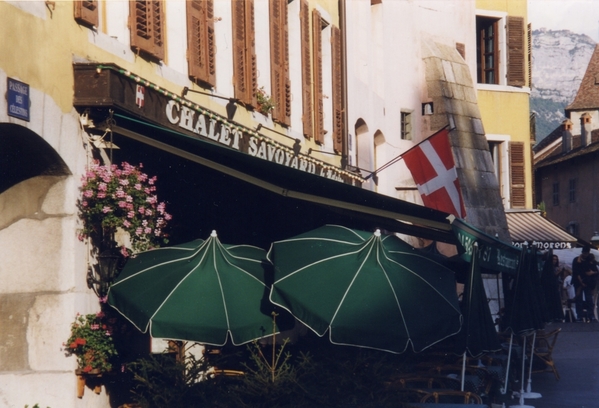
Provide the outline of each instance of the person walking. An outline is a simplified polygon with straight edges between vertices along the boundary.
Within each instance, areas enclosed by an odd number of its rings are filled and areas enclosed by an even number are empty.
[[[572,272],[567,268],[563,268],[562,271],[563,281],[562,288],[562,292],[565,293],[566,299],[565,303],[570,313],[571,322],[576,322],[578,319],[575,306],[576,302],[576,292],[573,281],[572,276]]]

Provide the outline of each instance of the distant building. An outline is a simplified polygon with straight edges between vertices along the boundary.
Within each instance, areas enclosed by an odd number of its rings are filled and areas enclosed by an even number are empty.
[[[599,141],[599,45],[597,45],[591,58],[575,99],[565,110],[566,118],[561,125],[534,147],[535,200],[537,205],[543,205],[548,217],[574,235],[588,241],[599,228]]]

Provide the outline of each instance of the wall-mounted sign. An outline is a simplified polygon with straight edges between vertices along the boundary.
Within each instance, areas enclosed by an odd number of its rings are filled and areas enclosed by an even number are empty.
[[[7,89],[8,115],[14,117],[28,121],[30,120],[30,89],[28,84],[19,81],[11,78],[7,78]]]

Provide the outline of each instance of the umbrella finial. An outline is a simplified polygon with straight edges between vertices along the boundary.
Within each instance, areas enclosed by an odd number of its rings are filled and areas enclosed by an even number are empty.
[[[381,236],[381,232],[380,229],[376,229],[374,233],[374,234],[376,237],[380,237]]]
[[[214,238],[218,237],[217,236],[216,230],[212,230],[211,234],[210,236]]]

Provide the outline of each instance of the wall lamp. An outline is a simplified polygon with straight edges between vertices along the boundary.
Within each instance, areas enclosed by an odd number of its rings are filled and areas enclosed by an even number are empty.
[[[263,126],[260,122],[255,129],[256,133],[263,129],[268,130],[272,132],[290,139],[294,140],[294,144],[292,148],[295,156],[296,156],[300,153],[301,149],[301,140],[297,138],[295,138],[286,134],[270,128]]]
[[[237,102],[238,102],[235,98],[231,98],[213,94],[211,93],[190,89],[186,85],[183,89],[181,93],[181,98],[185,98],[185,97],[189,92],[208,96],[228,101],[226,108],[227,116],[228,120],[232,121],[236,112],[237,108]]]
[[[87,279],[87,284],[88,288],[93,289],[96,295],[100,298],[106,296],[108,289],[118,274],[119,271],[123,264],[124,259],[118,248],[113,248],[101,252],[97,257],[97,264],[88,268]]]

